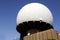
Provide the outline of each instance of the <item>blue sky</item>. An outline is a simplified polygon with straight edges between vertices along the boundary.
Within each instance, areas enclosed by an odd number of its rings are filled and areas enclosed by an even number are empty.
[[[60,32],[60,0],[0,0],[0,40],[13,40],[19,38],[20,34],[16,31],[16,17],[18,13],[19,10],[25,5],[32,2],[38,2],[43,4],[47,6],[51,11],[53,15],[54,21],[53,25],[55,30],[58,32]]]

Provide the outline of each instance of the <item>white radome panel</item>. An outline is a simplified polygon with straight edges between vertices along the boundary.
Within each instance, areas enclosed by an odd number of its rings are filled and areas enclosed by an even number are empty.
[[[50,11],[45,5],[38,3],[31,3],[29,4],[28,4],[23,7],[22,7],[17,16],[17,25],[23,22],[30,21],[40,21],[41,20],[52,25],[53,23],[53,19],[52,15]]]

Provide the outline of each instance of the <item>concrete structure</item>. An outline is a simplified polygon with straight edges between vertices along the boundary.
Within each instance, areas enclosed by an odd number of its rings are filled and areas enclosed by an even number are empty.
[[[43,32],[38,32],[28,36],[26,36],[22,39],[27,40],[58,40],[57,32],[52,29],[48,29],[50,30],[41,31]]]
[[[39,3],[32,3],[25,5],[19,12],[17,16],[17,28],[16,26],[17,31],[21,34],[20,36],[20,40],[59,40],[58,33],[54,30],[53,25],[53,17],[50,10],[44,5]]]

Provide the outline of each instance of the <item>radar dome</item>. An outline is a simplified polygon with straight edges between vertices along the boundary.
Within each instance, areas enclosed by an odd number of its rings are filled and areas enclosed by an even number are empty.
[[[48,23],[52,25],[53,21],[53,18],[51,12],[45,5],[38,3],[30,3],[22,7],[17,16],[17,25],[19,25],[21,23],[31,21],[38,21],[42,20],[44,22]]]

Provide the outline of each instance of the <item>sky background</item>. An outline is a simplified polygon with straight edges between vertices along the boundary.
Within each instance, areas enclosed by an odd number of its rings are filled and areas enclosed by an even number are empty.
[[[51,11],[53,15],[54,20],[53,25],[54,29],[58,32],[60,32],[60,0],[0,0],[0,40],[14,40],[19,38],[20,36],[20,35],[16,30],[16,17],[20,9],[25,5],[32,2],[36,2],[41,3],[47,6]]]

